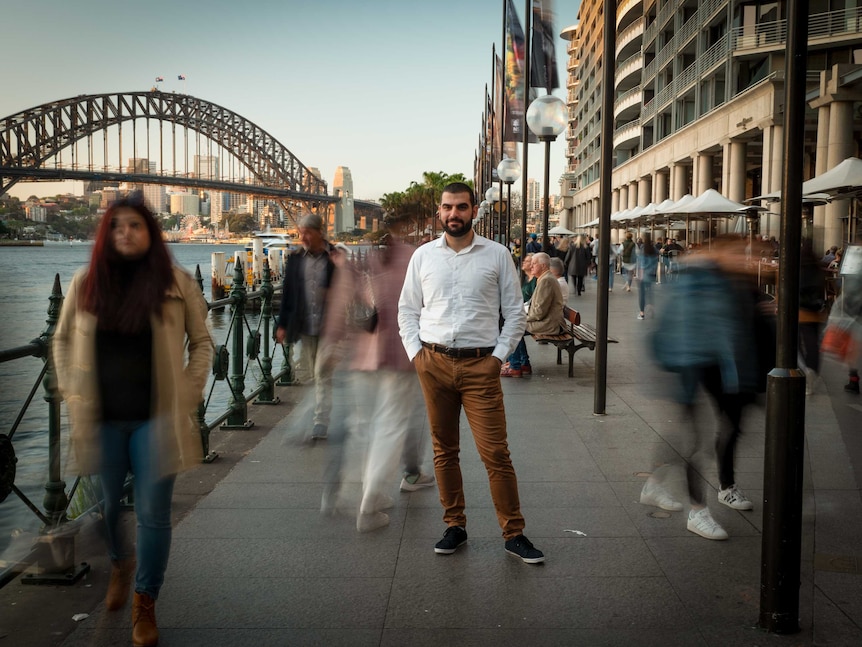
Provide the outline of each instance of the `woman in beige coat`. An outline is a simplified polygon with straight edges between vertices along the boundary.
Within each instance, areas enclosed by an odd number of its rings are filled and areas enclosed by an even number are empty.
[[[103,492],[108,547],[113,565],[105,606],[111,611],[125,606],[134,574],[133,641],[135,646],[156,645],[158,640],[154,605],[164,578],[171,543],[171,499],[176,472],[200,462],[202,449],[194,415],[206,381],[212,354],[212,342],[206,323],[206,303],[193,277],[174,265],[152,213],[138,197],[116,201],[104,215],[96,237],[89,266],[75,274],[65,300],[53,345],[59,389],[67,404],[71,425],[72,457],[80,474],[99,474]],[[133,473],[137,532],[136,560],[120,533],[119,514],[124,482],[129,472]]]

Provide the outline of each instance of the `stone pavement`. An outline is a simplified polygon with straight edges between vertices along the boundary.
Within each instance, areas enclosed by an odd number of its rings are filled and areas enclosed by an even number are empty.
[[[732,537],[726,542],[709,541],[686,531],[685,512],[666,513],[637,502],[644,479],[663,460],[677,457],[678,414],[663,395],[667,379],[651,370],[643,337],[652,320],[637,321],[637,292],[624,293],[619,279],[610,297],[610,334],[621,341],[609,346],[607,415],[593,416],[593,352],[578,351],[572,380],[555,362],[556,348],[527,341],[535,375],[504,381],[511,451],[519,480],[527,536],[547,554],[546,564],[532,567],[506,554],[489,496],[487,478],[463,420],[462,464],[467,502],[469,542],[452,556],[435,555],[432,548],[444,529],[435,487],[404,495],[391,483],[395,505],[388,528],[359,535],[350,516],[322,517],[320,511],[323,469],[332,446],[303,447],[287,441],[292,419],[275,420],[267,434],[176,526],[170,566],[157,608],[162,647],[249,645],[375,645],[614,646],[861,645],[862,637],[862,580],[859,567],[862,514],[859,491],[827,393],[807,397],[804,515],[800,619],[803,632],[787,637],[758,631],[764,440],[764,407],[749,407],[737,455],[737,483],[755,502],[754,512],[737,512],[716,503],[717,476],[711,450],[713,418],[703,419],[707,447],[697,462],[706,481],[710,509]],[[129,644],[129,611],[108,614],[101,604],[61,643],[67,647]],[[596,283],[588,280],[588,293],[568,298],[586,322],[595,322]],[[668,475],[669,487],[682,498],[681,470]]]

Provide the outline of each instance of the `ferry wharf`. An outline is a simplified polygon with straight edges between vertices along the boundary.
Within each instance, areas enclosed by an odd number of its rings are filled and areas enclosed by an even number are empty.
[[[556,347],[528,341],[534,375],[504,381],[510,447],[519,482],[527,536],[547,555],[544,565],[527,565],[505,553],[488,490],[487,477],[462,419],[462,465],[467,503],[469,542],[451,556],[436,555],[432,547],[444,531],[436,488],[401,494],[395,481],[390,526],[367,534],[357,533],[352,517],[320,515],[323,472],[331,447],[285,443],[290,412],[309,387],[278,387],[283,404],[255,414],[254,429],[213,433],[211,441],[221,458],[180,476],[176,492],[176,522],[170,563],[157,608],[161,647],[326,645],[337,646],[469,645],[474,646],[790,646],[862,644],[862,510],[859,475],[852,467],[862,450],[842,433],[835,408],[862,404],[843,393],[844,367],[825,361],[825,389],[807,398],[800,604],[800,633],[782,636],[759,631],[764,431],[764,406],[749,407],[737,452],[737,483],[756,504],[752,512],[732,510],[716,502],[717,476],[711,446],[713,418],[705,418],[707,445],[699,462],[713,515],[731,535],[729,541],[709,541],[686,531],[685,512],[666,512],[639,504],[641,486],[660,459],[677,456],[673,431],[681,424],[675,406],[660,396],[662,376],[650,371],[644,336],[651,320],[637,321],[637,293],[618,290],[610,295],[610,334],[620,342],[608,348],[607,415],[593,416],[593,352],[576,353],[574,378],[567,378],[567,362],[556,365]],[[87,647],[130,644],[130,608],[108,614],[102,602],[110,568],[99,543],[79,536],[77,556],[93,565],[86,579],[70,587],[23,586],[14,581],[0,590],[0,645]],[[595,322],[595,283],[589,280],[587,294],[567,300],[589,324]]]

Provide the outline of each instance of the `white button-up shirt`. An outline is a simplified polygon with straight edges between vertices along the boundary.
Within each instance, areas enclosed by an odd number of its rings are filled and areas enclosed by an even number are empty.
[[[503,363],[523,336],[526,318],[516,269],[509,251],[502,245],[474,233],[471,244],[457,253],[446,244],[445,235],[418,248],[410,261],[399,301],[398,320],[402,343],[411,361],[420,350],[422,341],[457,348],[494,347],[493,355]],[[500,314],[505,322],[500,330]]]

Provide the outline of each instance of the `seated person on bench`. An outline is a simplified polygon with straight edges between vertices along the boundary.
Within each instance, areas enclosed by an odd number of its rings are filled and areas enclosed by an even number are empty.
[[[546,253],[540,252],[532,256],[532,271],[537,280],[535,290],[530,301],[527,316],[526,332],[532,334],[554,334],[559,333],[563,308],[563,298],[557,280],[549,270],[550,264],[550,258]],[[522,377],[522,358],[526,353],[526,346],[523,337],[509,359],[509,363],[501,368],[501,377]]]

